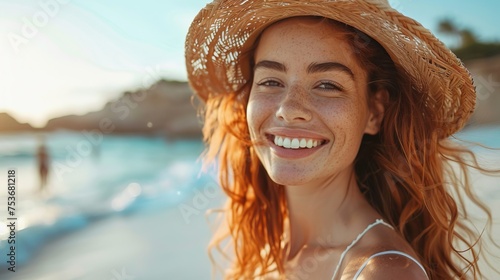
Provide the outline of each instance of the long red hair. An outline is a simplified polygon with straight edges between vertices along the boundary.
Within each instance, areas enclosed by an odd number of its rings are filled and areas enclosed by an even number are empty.
[[[481,237],[469,224],[463,198],[466,197],[484,211],[488,218],[487,228],[491,226],[491,214],[488,209],[475,195],[469,180],[468,167],[488,172],[479,165],[471,151],[447,139],[440,139],[440,125],[447,125],[434,120],[433,109],[427,105],[421,94],[429,88],[416,89],[402,68],[395,64],[384,49],[374,40],[354,28],[327,19],[330,24],[341,26],[360,64],[365,66],[369,77],[368,89],[371,94],[382,88],[390,92],[380,132],[374,136],[365,135],[355,162],[356,177],[361,190],[368,201],[411,245],[425,267],[430,279],[456,279],[472,275],[476,280],[481,278],[478,260],[481,249]],[[246,120],[246,107],[252,79],[240,91],[213,95],[207,100],[204,109],[204,141],[208,144],[204,160],[217,162],[220,184],[229,199],[223,213],[225,218],[209,246],[210,252],[215,248],[226,255],[222,245],[227,239],[232,249],[231,256],[224,255],[232,261],[232,268],[224,273],[228,279],[251,279],[275,271],[284,276],[283,241],[287,210],[284,188],[271,180],[259,160],[250,137]]]

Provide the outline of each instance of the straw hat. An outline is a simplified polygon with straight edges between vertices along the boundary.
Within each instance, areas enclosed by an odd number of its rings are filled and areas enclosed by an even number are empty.
[[[220,94],[239,91],[251,77],[250,62],[247,54],[258,36],[266,27],[282,19],[299,16],[319,16],[345,23],[365,33],[383,46],[396,64],[402,67],[410,77],[414,88],[421,90],[426,106],[435,111],[436,120],[428,120],[437,122],[441,137],[446,137],[461,129],[475,108],[475,88],[470,74],[457,57],[440,41],[416,21],[401,14],[391,7],[386,0],[259,0],[215,0],[199,12],[189,30],[186,41],[185,50],[188,77],[191,87],[200,98],[205,101],[211,97]]]

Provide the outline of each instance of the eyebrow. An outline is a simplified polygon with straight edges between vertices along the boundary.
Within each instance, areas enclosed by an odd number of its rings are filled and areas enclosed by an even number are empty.
[[[336,70],[344,72],[349,75],[354,79],[354,75],[350,68],[340,63],[336,62],[327,62],[323,63],[312,63],[308,66],[307,71],[307,73],[311,73],[326,72],[334,70]]]
[[[307,69],[307,73],[311,73],[326,72],[334,70],[340,71],[344,72],[353,78],[355,77],[351,69],[343,64],[336,62],[326,62],[324,63],[311,63]],[[264,60],[259,62],[255,65],[254,70],[258,68],[264,68],[278,71],[283,72],[287,72],[287,69],[285,65],[281,63],[267,60]]]
[[[278,62],[266,60],[264,60],[259,62],[255,65],[254,70],[255,70],[259,68],[266,68],[272,70],[276,70],[282,72],[287,72],[287,70],[286,66]]]

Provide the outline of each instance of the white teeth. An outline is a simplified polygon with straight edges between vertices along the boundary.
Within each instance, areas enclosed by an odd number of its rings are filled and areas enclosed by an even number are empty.
[[[305,148],[307,145],[307,141],[305,139],[301,139],[300,144],[300,148]]]
[[[289,138],[284,138],[283,143],[283,147],[288,148],[292,147],[291,146],[291,139]]]
[[[313,142],[310,138],[307,142],[307,148],[312,148],[313,144]]]
[[[302,139],[296,138],[289,138],[285,137],[275,136],[274,141],[275,145],[289,149],[309,148],[313,148],[321,144],[323,142],[317,140],[300,138]]]

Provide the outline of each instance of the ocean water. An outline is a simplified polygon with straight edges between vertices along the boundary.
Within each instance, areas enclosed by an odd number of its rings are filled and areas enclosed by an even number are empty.
[[[6,252],[10,230],[6,227],[7,219],[7,171],[15,168],[17,181],[15,214],[16,220],[16,261],[19,266],[26,263],[35,252],[54,237],[87,227],[97,220],[113,215],[125,215],[139,211],[153,211],[177,205],[192,195],[195,190],[215,181],[207,175],[201,173],[201,163],[198,159],[204,147],[200,140],[169,141],[161,137],[127,136],[103,136],[63,131],[43,135],[50,160],[50,168],[47,187],[41,191],[37,162],[36,150],[40,142],[39,135],[26,133],[0,135],[0,178],[5,186],[0,193],[0,253],[0,268],[4,270],[8,266]]]
[[[38,174],[36,152],[39,141],[39,135],[26,133],[0,135],[0,183],[7,185],[7,171],[12,168],[16,168],[17,178],[16,201],[16,265],[24,265],[41,248],[52,239],[67,233],[87,228],[96,221],[114,215],[125,215],[136,212],[153,211],[177,206],[187,199],[192,198],[194,191],[210,184],[215,184],[215,179],[206,174],[200,173],[201,164],[198,158],[203,150],[203,144],[198,140],[179,140],[173,141],[160,137],[101,135],[77,132],[61,131],[44,135],[50,161],[50,169],[47,190],[41,191]],[[500,126],[495,126],[470,128],[456,135],[459,139],[476,142],[494,148],[500,148]],[[5,270],[8,265],[6,253],[8,246],[9,230],[6,226],[8,213],[6,208],[7,192],[6,186],[0,192],[0,269]],[[480,193],[484,197],[500,201],[500,191],[499,178],[481,178],[478,182],[482,187]],[[500,152],[474,147],[473,149],[480,158],[487,161],[490,166],[500,168]]]

